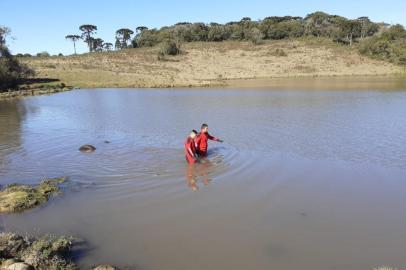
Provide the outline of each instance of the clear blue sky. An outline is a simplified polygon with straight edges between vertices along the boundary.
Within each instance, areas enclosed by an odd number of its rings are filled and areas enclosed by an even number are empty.
[[[406,0],[388,0],[384,1],[366,0],[277,0],[252,0],[248,1],[236,0],[231,1],[209,0],[204,1],[168,0],[117,0],[111,1],[97,0],[0,0],[0,25],[11,27],[12,33],[7,42],[13,53],[29,53],[34,54],[41,51],[47,51],[53,54],[61,53],[66,54],[73,53],[73,44],[64,38],[68,34],[77,34],[81,31],[77,28],[82,24],[93,24],[98,26],[97,36],[107,41],[114,43],[114,31],[123,27],[134,29],[141,24],[151,28],[174,24],[181,21],[196,22],[217,22],[221,23],[238,20],[246,16],[250,17],[254,20],[274,15],[279,16],[288,15],[303,16],[315,11],[322,11],[351,18],[356,18],[362,16],[368,16],[374,21],[406,24]],[[85,52],[86,48],[84,42],[78,42],[78,52]]]

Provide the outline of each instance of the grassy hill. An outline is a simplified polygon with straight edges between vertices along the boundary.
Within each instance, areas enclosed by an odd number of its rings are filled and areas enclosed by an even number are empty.
[[[193,42],[183,44],[181,48],[182,54],[175,56],[167,56],[163,59],[158,58],[159,47],[149,47],[126,49],[119,51],[90,53],[81,55],[67,56],[20,58],[37,72],[38,77],[58,79],[65,84],[83,88],[88,87],[177,87],[226,85],[228,80],[241,79],[253,79],[295,77],[371,75],[389,75],[400,74],[404,72],[403,68],[388,62],[376,60],[360,55],[356,46],[343,46],[327,39],[310,38],[306,39],[267,41],[259,45],[255,45],[250,42],[242,41],[207,42]]]

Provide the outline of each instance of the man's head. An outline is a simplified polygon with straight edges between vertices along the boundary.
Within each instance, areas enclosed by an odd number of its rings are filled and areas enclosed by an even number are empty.
[[[190,134],[190,136],[193,140],[196,136],[197,134],[197,131],[196,130],[192,130]]]
[[[201,127],[201,131],[204,133],[208,132],[208,125],[205,123],[203,123]]]

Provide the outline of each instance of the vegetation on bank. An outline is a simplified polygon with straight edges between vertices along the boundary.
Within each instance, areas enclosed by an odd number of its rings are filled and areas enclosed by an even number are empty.
[[[48,235],[40,238],[25,237],[11,233],[6,233],[2,232],[0,235],[0,269],[20,269],[25,270],[29,269],[38,270],[58,270],[62,269],[71,270],[75,270],[79,268],[76,265],[70,261],[69,254],[73,246],[74,239],[70,237],[56,237]]]
[[[144,88],[159,87],[199,87],[228,85],[231,80],[241,79],[283,78],[337,76],[374,76],[397,75],[403,73],[403,69],[391,63],[366,57],[360,54],[355,46],[345,46],[332,41],[326,38],[317,38],[313,37],[290,40],[265,41],[259,46],[246,41],[202,42],[193,42],[181,44],[182,53],[172,56],[157,57],[163,48],[161,46],[127,49],[111,52],[89,53],[81,55],[60,57],[56,56],[43,58],[35,57],[21,58],[22,62],[35,69],[39,77],[57,78],[66,84],[81,88],[116,87],[140,87]]]
[[[378,35],[376,35],[368,39],[364,42],[360,44],[360,52],[365,55],[378,59],[390,61],[390,62],[401,65],[406,67],[406,32],[403,26],[399,25],[395,25]]]
[[[58,185],[66,181],[66,178],[55,178],[53,179],[48,179],[43,181],[38,185],[33,187],[33,186],[18,184],[12,184],[7,186],[0,191],[0,213],[6,213],[21,212],[25,210],[33,208],[42,204],[46,203],[52,195],[60,193],[60,189]]]

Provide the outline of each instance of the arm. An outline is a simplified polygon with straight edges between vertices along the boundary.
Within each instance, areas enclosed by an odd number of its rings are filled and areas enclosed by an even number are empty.
[[[188,145],[187,150],[188,154],[192,157],[195,158],[195,152],[194,154],[190,145]],[[192,143],[194,143],[193,141]]]
[[[195,144],[195,141],[192,140],[189,144],[187,148],[187,150],[188,154],[196,160],[197,158],[196,152],[195,154],[192,149],[191,144]]]
[[[224,142],[222,140],[216,137],[212,136],[208,133],[207,132],[208,139],[219,142]]]

